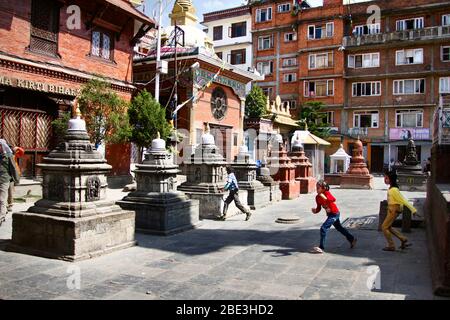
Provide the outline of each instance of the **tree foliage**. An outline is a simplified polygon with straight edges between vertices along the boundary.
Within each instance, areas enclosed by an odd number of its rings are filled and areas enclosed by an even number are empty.
[[[117,95],[112,89],[110,84],[104,80],[92,79],[82,87],[79,102],[80,110],[86,123],[87,129],[93,143],[97,146],[103,142],[112,143],[120,143],[125,142],[129,139],[130,133],[130,128],[126,112],[128,103]]]
[[[166,140],[172,132],[172,128],[166,119],[166,110],[154,99],[150,93],[145,90],[143,90],[133,99],[128,110],[128,114],[131,127],[131,136],[130,140],[138,146],[141,152],[138,154],[142,154],[142,149],[151,145],[152,140],[156,138],[159,131],[162,140]]]
[[[266,109],[267,100],[266,96],[260,87],[256,85],[254,85],[249,93],[246,98],[245,105],[245,118],[261,118],[267,115],[268,113]]]
[[[299,118],[298,124],[301,129],[305,130],[305,122],[307,125],[308,131],[317,136],[325,139],[330,136],[330,124],[325,122],[326,115],[327,114],[323,113],[324,105],[322,102],[308,102],[303,105],[300,113]]]

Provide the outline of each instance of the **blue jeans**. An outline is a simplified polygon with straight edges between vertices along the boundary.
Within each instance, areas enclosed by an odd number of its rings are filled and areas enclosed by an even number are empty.
[[[326,238],[326,236],[329,229],[333,226],[335,227],[337,231],[338,231],[346,237],[349,242],[353,242],[354,238],[354,236],[352,235],[341,225],[340,220],[340,213],[336,213],[338,214],[331,214],[327,215],[327,219],[322,225],[320,229],[320,246],[319,246],[323,251]]]

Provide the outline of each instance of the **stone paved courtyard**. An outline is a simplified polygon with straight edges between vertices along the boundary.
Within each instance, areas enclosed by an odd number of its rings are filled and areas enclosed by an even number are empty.
[[[429,260],[424,229],[413,229],[409,237],[414,246],[405,251],[385,252],[381,250],[385,244],[382,233],[376,230],[376,222],[367,226],[351,230],[359,240],[356,248],[351,250],[345,239],[333,229],[329,234],[326,254],[315,256],[307,251],[319,243],[319,228],[325,217],[323,211],[317,215],[312,215],[309,209],[315,205],[314,195],[302,195],[298,200],[286,201],[255,211],[250,221],[244,222],[245,215],[237,215],[224,222],[220,221],[203,220],[197,229],[168,237],[162,237],[137,234],[138,246],[75,264],[4,251],[11,237],[11,215],[0,228],[0,299],[215,299],[401,299],[443,299],[432,295]],[[350,190],[332,189],[342,213],[342,219],[369,217],[378,218],[379,202],[386,198],[386,189],[381,178],[376,178],[376,190]],[[81,277],[80,289],[70,289],[67,285],[67,278],[79,269]],[[302,219],[296,224],[275,224],[277,217],[297,215]],[[381,281],[379,289],[369,290],[367,283],[374,278],[379,267]],[[403,192],[410,199],[425,199],[425,192]],[[119,200],[126,194],[118,190],[109,190],[109,197]],[[25,210],[31,203],[15,204],[14,211]]]

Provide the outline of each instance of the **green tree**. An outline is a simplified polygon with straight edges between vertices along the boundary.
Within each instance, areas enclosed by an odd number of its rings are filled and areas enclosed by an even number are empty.
[[[64,112],[61,116],[56,119],[52,121],[53,133],[53,135],[56,139],[56,143],[59,143],[63,141],[67,131],[68,127],[68,123],[71,117],[71,115],[70,111],[68,112]]]
[[[266,109],[267,101],[267,97],[259,86],[254,85],[249,93],[246,98],[245,105],[245,118],[261,118],[267,115],[268,113]]]
[[[305,130],[305,124],[307,124],[308,130],[313,134],[324,139],[328,138],[330,135],[330,124],[325,122],[326,115],[327,114],[323,113],[324,105],[322,102],[308,102],[303,105],[300,113],[299,118],[298,124],[301,129]]]
[[[128,103],[117,95],[112,89],[110,84],[104,80],[92,79],[82,87],[79,102],[80,110],[86,123],[87,130],[93,143],[97,146],[103,142],[110,143],[120,143],[128,141],[131,132],[128,119],[126,115],[126,111],[128,107]]]
[[[137,145],[139,149],[139,162],[142,154],[143,148],[151,145],[152,140],[156,138],[159,131],[162,140],[166,140],[172,132],[172,128],[166,119],[166,110],[154,99],[150,93],[143,89],[132,101],[130,107],[128,110],[128,114],[131,127],[131,141]]]

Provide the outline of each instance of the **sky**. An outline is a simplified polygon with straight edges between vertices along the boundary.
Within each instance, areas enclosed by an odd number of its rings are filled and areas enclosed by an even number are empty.
[[[244,0],[193,0],[193,3],[197,11],[197,15],[200,23],[203,19],[203,13],[222,10],[230,8],[237,7],[243,4]],[[145,13],[151,17],[156,18],[158,11],[158,0],[145,0]],[[175,0],[163,0],[163,26],[168,26],[170,22],[168,16],[172,9],[175,2]],[[307,0],[313,6],[321,5],[323,0]]]

